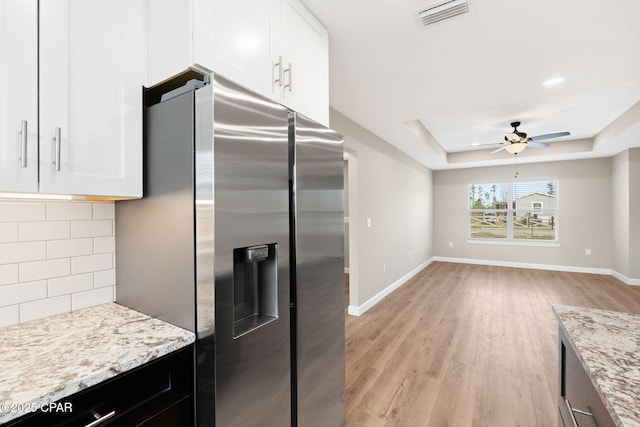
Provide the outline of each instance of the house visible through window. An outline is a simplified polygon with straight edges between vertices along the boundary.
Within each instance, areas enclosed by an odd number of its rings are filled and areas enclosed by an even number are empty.
[[[558,183],[556,179],[547,180],[499,182],[491,183],[474,183],[469,185],[469,235],[471,239],[498,239],[502,241],[520,241],[524,240],[539,241],[558,241]]]

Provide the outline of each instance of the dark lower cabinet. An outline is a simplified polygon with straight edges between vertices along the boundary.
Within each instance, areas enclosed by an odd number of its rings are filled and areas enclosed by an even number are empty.
[[[153,361],[63,399],[42,411],[26,415],[8,423],[5,427],[76,427],[120,426],[125,427],[143,426],[148,427],[190,427],[194,425],[193,402],[194,361],[193,346],[189,346]]]
[[[592,383],[575,353],[562,329],[559,330],[559,399],[558,403],[559,409],[559,427],[614,427],[615,425]]]

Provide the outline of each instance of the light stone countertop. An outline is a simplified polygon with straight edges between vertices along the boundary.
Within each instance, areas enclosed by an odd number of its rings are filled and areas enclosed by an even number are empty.
[[[186,346],[194,342],[196,336],[191,332],[114,303],[109,303],[97,306],[6,327],[0,329],[0,425],[25,414],[15,410],[15,406],[35,406],[59,400],[72,394]],[[8,410],[7,402],[14,405],[14,410]]]
[[[586,308],[557,305],[552,306],[559,322],[577,356],[617,427],[640,427],[640,315]]]

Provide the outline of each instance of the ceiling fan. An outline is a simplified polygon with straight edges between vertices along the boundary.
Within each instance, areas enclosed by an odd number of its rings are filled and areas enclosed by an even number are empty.
[[[492,154],[504,150],[516,155],[528,147],[539,148],[545,148],[549,146],[549,144],[538,141],[570,135],[570,132],[558,132],[528,137],[526,132],[518,131],[517,127],[521,124],[518,120],[510,124],[513,128],[513,132],[504,137],[505,141],[497,144],[504,145],[491,153]],[[493,144],[484,144],[487,145],[495,145]]]

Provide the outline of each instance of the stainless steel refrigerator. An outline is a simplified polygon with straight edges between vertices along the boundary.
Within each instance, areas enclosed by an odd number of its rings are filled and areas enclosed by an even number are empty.
[[[116,203],[117,302],[196,332],[195,388],[195,412],[197,426],[345,426],[343,226],[343,138],[333,131],[266,98],[257,95],[219,76],[192,69],[145,91],[145,147],[144,198]]]

